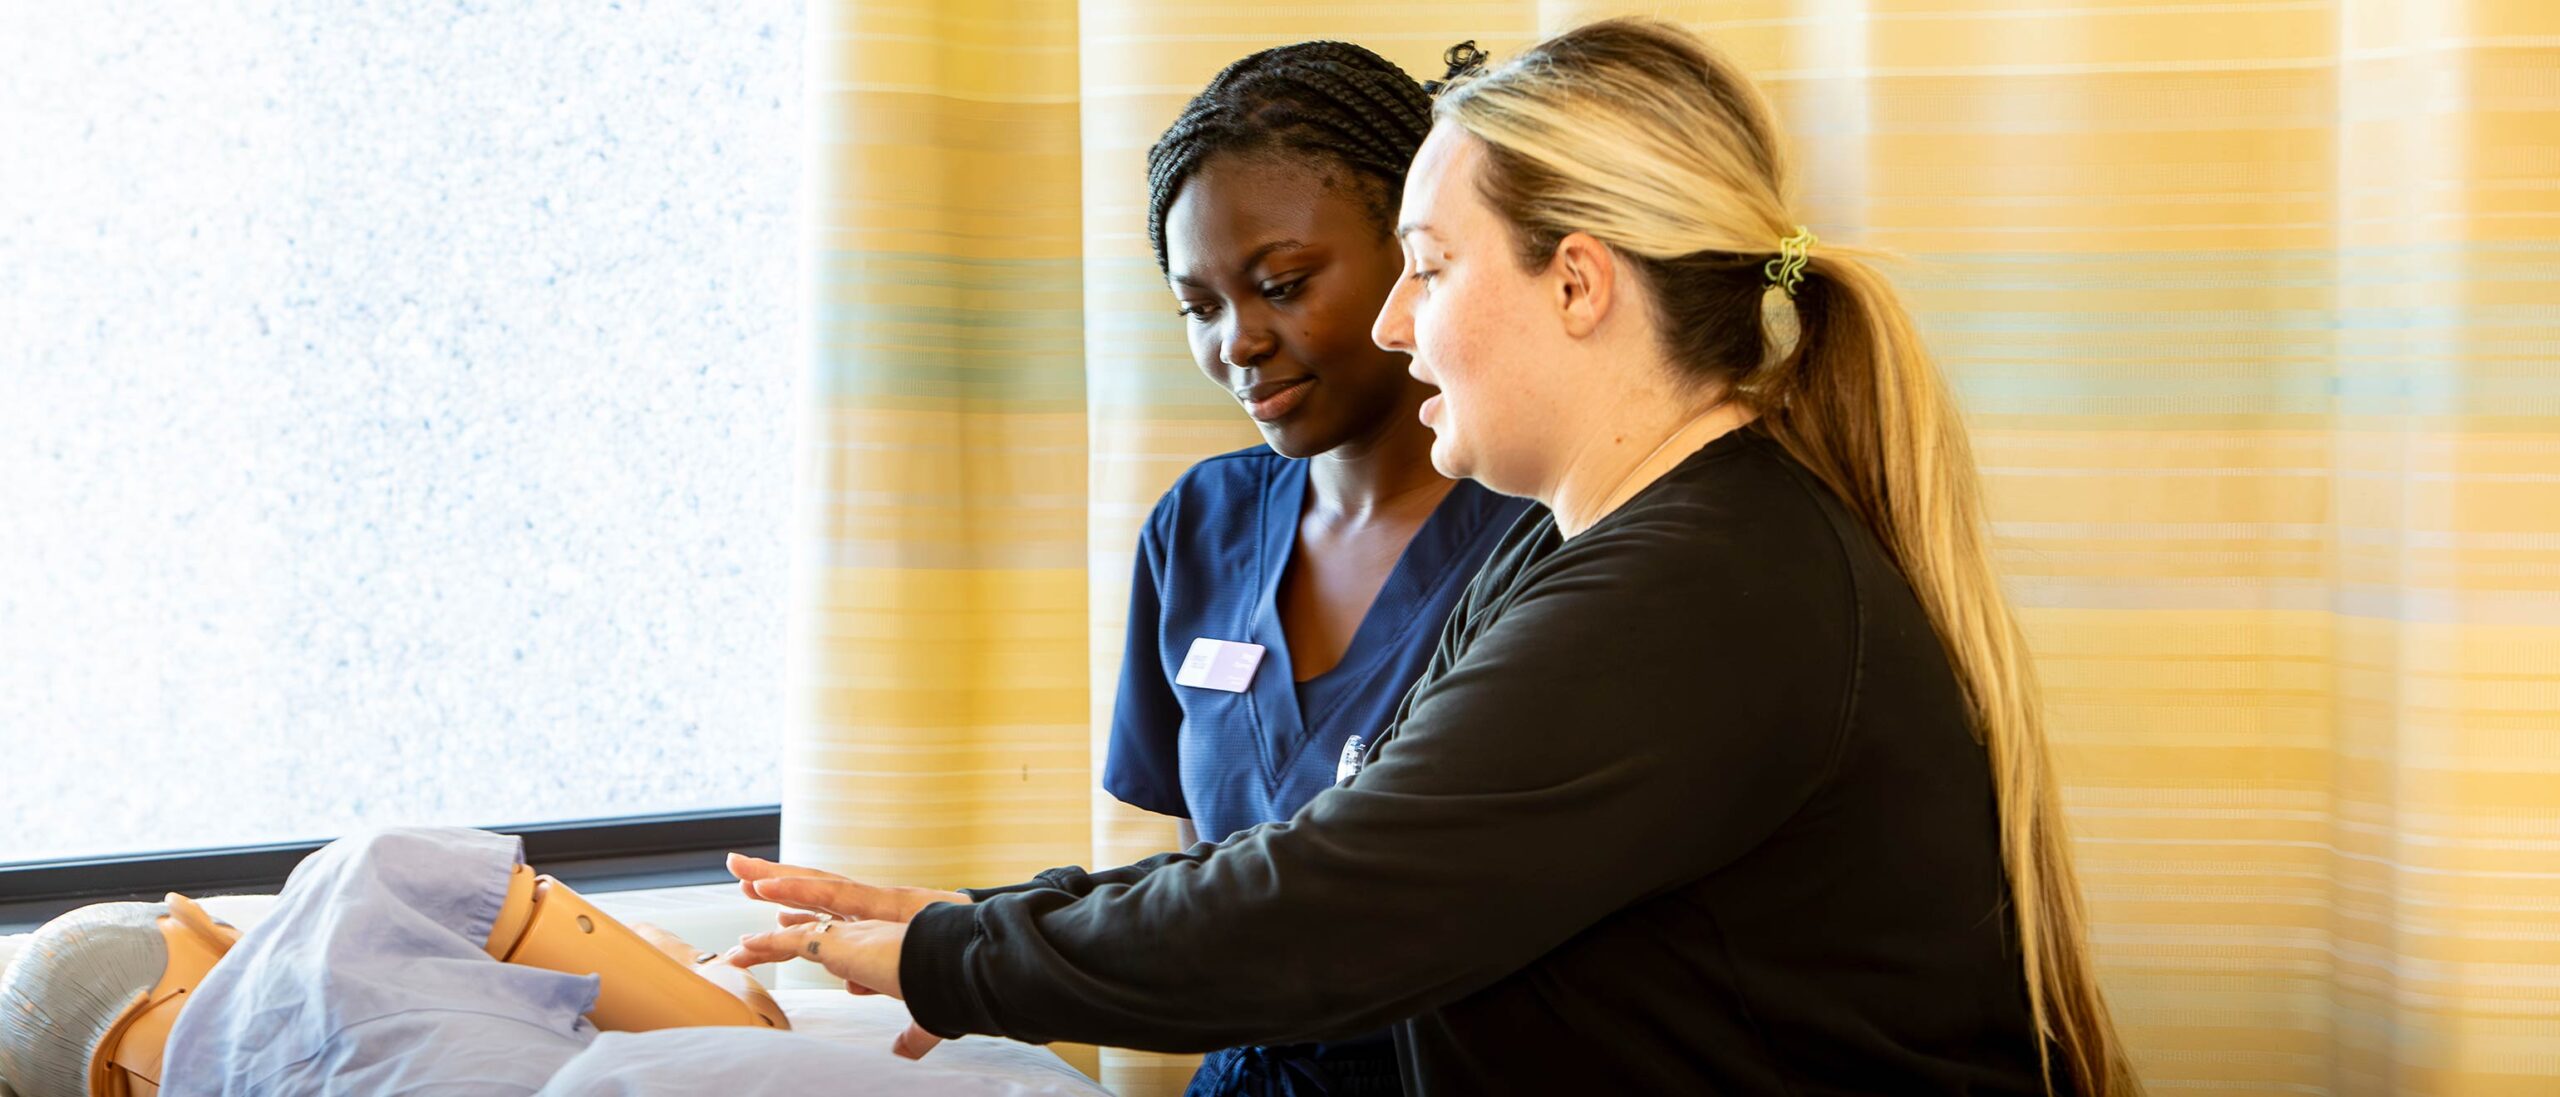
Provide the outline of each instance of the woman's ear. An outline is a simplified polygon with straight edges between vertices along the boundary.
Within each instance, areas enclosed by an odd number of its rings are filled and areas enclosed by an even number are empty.
[[[1566,235],[1558,244],[1548,271],[1555,285],[1556,301],[1568,334],[1576,338],[1586,337],[1599,327],[1615,303],[1617,284],[1621,271],[1617,256],[1609,247],[1587,233],[1577,232]]]

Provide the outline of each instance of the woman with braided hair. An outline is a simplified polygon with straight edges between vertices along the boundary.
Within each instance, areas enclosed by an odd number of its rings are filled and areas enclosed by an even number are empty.
[[[1436,390],[1409,375],[1406,356],[1374,345],[1369,328],[1396,283],[1403,259],[1391,229],[1407,167],[1431,126],[1430,93],[1393,63],[1357,45],[1319,40],[1263,50],[1228,65],[1188,105],[1149,152],[1148,236],[1200,370],[1258,424],[1266,444],[1198,462],[1165,494],[1142,530],[1104,786],[1122,801],[1181,820],[1187,845],[1285,819],[1354,768],[1426,661],[1453,604],[1495,544],[1532,505],[1437,473],[1418,408]],[[1212,1050],[1194,1077],[1191,1095],[1400,1094],[1392,1040],[1379,1032],[1326,1041]],[[857,886],[805,879],[806,870],[740,861],[751,893],[855,918],[873,911]],[[1448,51],[1452,77],[1480,65],[1483,54],[1469,42]],[[952,901],[1022,889],[921,893]]]
[[[1285,819],[1359,754],[1418,671],[1457,592],[1528,504],[1437,473],[1418,408],[1435,391],[1409,374],[1405,355],[1376,347],[1365,328],[1394,286],[1402,261],[1391,228],[1407,165],[1430,127],[1430,95],[1393,63],[1358,45],[1320,40],[1264,50],[1227,66],[1187,107],[1149,152],[1149,238],[1202,372],[1254,418],[1267,444],[1198,463],[1161,500],[1142,534],[1106,787],[1124,801],[1185,820],[1186,837],[1216,841],[1255,823]],[[1185,683],[1184,665],[1195,655],[1241,680]],[[1471,41],[1448,51],[1453,75],[1482,62]]]

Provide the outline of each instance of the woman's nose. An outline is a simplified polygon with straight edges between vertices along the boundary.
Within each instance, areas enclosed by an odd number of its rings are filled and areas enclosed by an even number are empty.
[[[1219,348],[1221,362],[1234,369],[1255,368],[1271,355],[1276,346],[1276,341],[1266,327],[1239,319],[1231,322]]]
[[[1410,281],[1400,278],[1384,304],[1372,327],[1373,342],[1383,350],[1408,353],[1412,352],[1410,299],[1409,294]]]

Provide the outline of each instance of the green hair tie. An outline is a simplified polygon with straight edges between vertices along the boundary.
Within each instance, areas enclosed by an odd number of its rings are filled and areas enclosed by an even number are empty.
[[[1809,251],[1818,240],[1804,225],[1798,225],[1795,234],[1780,241],[1779,256],[1764,264],[1764,275],[1769,286],[1783,289],[1789,298],[1795,297],[1809,263]]]

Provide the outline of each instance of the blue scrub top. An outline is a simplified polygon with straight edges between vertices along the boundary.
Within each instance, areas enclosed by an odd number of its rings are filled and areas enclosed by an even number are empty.
[[[1157,505],[1141,535],[1132,588],[1128,635],[1103,783],[1113,795],[1142,809],[1191,819],[1201,839],[1214,842],[1259,823],[1284,820],[1333,783],[1347,744],[1356,753],[1374,740],[1428,660],[1454,604],[1501,537],[1533,505],[1460,480],[1421,526],[1390,573],[1336,668],[1297,684],[1275,600],[1294,547],[1307,493],[1308,463],[1257,447],[1204,460],[1187,471]],[[1260,644],[1266,650],[1245,692],[1176,685],[1176,675],[1196,638]]]

